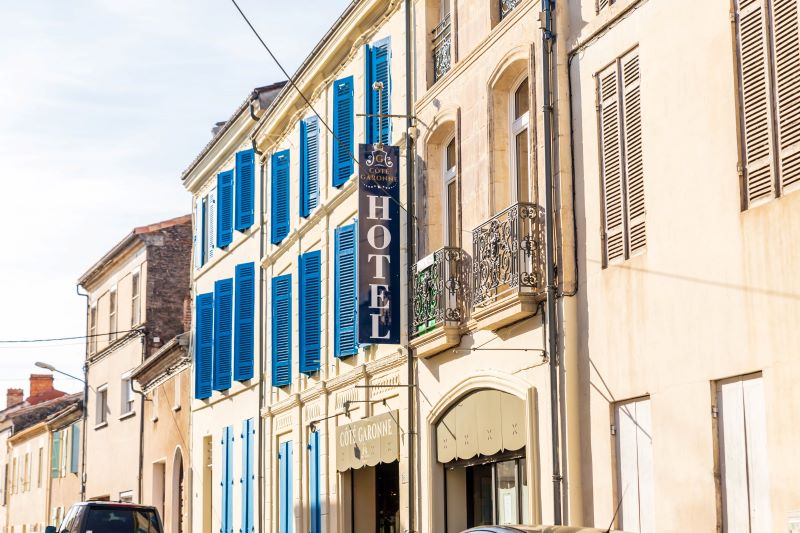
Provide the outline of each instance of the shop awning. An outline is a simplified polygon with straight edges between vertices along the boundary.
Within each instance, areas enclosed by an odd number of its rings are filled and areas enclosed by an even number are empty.
[[[399,459],[399,414],[396,410],[390,412],[360,420],[337,427],[336,436],[337,470],[341,472],[351,469],[357,469],[363,466],[374,466],[381,462],[388,463]]]
[[[478,455],[489,456],[505,451],[514,451],[524,448],[526,441],[526,422],[524,401],[510,394],[495,390],[482,390],[465,397],[456,404],[436,425],[437,451],[438,462],[445,463],[458,459],[465,460],[470,459]]]

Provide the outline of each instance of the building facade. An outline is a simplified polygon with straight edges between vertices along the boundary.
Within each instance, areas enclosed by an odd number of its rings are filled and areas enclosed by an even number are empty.
[[[46,510],[48,514],[48,525],[58,527],[66,513],[73,504],[81,500],[81,472],[83,472],[83,406],[82,402],[78,402],[56,413],[47,418],[46,422],[50,437],[50,454],[49,471],[46,475],[46,480],[49,484],[49,492],[45,500]]]

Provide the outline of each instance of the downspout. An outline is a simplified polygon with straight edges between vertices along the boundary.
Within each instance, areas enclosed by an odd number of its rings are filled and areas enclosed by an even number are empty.
[[[130,385],[132,390],[140,395],[140,406],[139,417],[140,421],[139,436],[138,490],[137,497],[139,504],[142,504],[143,478],[144,444],[144,411],[145,393],[141,390],[136,390],[133,386],[133,381],[131,378]],[[142,346],[142,362],[144,362],[146,358],[146,341],[147,335],[145,330],[141,330],[140,335]]]
[[[554,220],[554,193],[552,165],[552,152],[553,148],[552,129],[553,110],[551,88],[551,63],[555,36],[552,32],[552,0],[542,0],[541,20],[542,24],[543,76],[543,102],[545,195],[546,307],[545,321],[548,335],[548,348],[550,375],[550,399],[553,499],[554,525],[562,525],[562,484],[560,450],[559,417],[559,394],[558,387],[560,359],[558,355],[557,298],[557,285],[555,268],[556,250]]]
[[[85,502],[86,496],[86,482],[87,478],[86,471],[86,453],[87,431],[88,407],[88,374],[89,370],[88,357],[88,348],[89,338],[85,344],[85,358],[83,368],[84,385],[83,390],[82,420],[81,451],[81,471],[80,500]],[[79,296],[83,296],[86,300],[85,330],[88,336],[88,324],[90,308],[89,303],[89,294],[80,292],[80,284],[76,284],[76,292]],[[56,528],[60,525],[56,523]]]

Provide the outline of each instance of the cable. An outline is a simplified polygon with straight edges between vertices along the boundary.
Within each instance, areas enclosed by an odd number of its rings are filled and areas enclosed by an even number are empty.
[[[54,338],[34,339],[1,340],[0,339],[0,344],[19,343],[53,342],[56,341],[72,340],[83,339],[113,335],[124,333],[139,332],[143,332],[145,328],[136,328],[134,329],[117,331],[98,334],[69,337]]]

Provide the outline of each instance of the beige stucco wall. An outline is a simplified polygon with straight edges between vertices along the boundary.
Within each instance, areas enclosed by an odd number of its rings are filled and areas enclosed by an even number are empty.
[[[68,454],[69,460],[66,468],[62,468],[59,476],[54,478],[48,470],[47,481],[50,487],[50,492],[47,504],[48,508],[48,525],[58,526],[55,522],[56,517],[63,518],[71,506],[80,500],[80,465],[81,459],[78,460],[78,473],[71,472],[71,455],[72,451],[71,440],[71,432],[76,424],[80,427],[81,436],[84,430],[83,422],[79,417],[74,423],[64,427],[60,426],[56,429],[51,428],[50,438],[52,447],[52,437],[53,431],[61,431],[68,427],[70,434],[68,442]],[[79,454],[82,449],[82,444],[79,444]]]
[[[31,433],[13,440],[9,452],[9,462],[17,461],[17,476],[8,500],[8,514],[7,518],[9,527],[13,527],[14,531],[39,532],[44,531],[44,527],[49,524],[46,501],[50,476],[50,446],[49,433],[43,423],[36,429],[31,428]],[[26,456],[28,460],[27,473],[25,469]],[[38,461],[41,453],[41,463]]]

